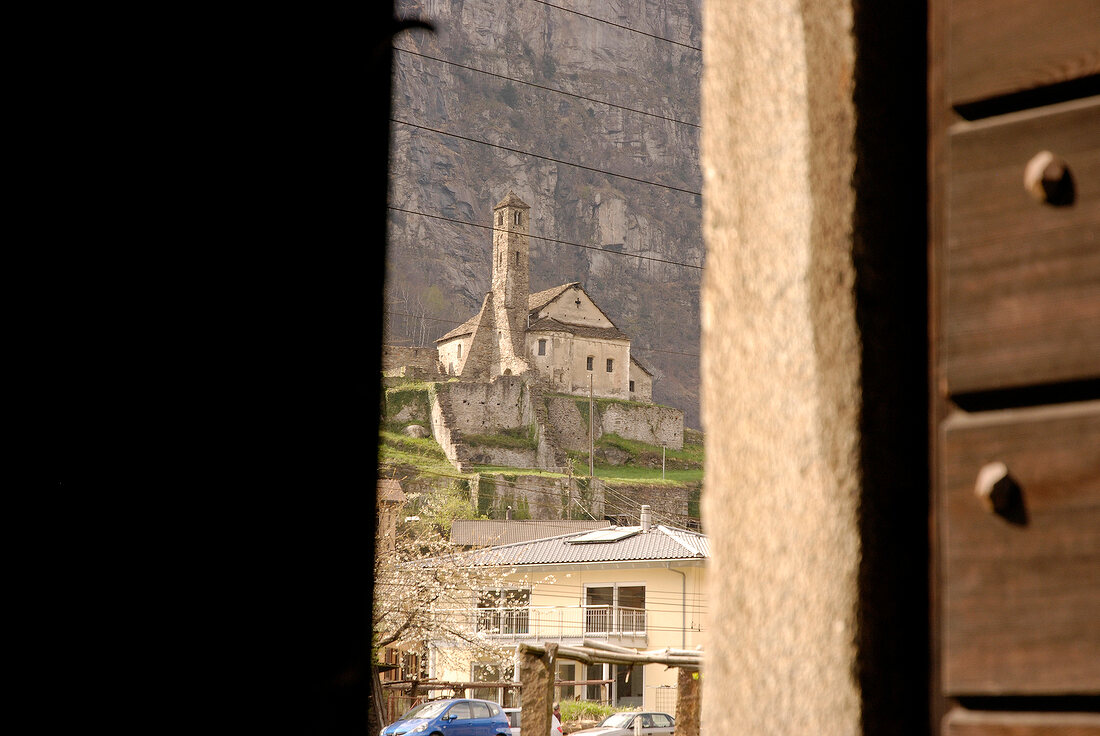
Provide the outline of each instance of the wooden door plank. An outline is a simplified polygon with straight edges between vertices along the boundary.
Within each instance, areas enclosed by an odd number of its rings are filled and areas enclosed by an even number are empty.
[[[1100,695],[1100,400],[1060,406],[990,412],[980,416],[960,415],[945,421],[940,439],[942,463],[940,513],[943,576],[942,671],[944,692],[954,695]],[[990,512],[975,493],[975,481],[983,465],[1003,461],[1019,490],[1022,515]]]

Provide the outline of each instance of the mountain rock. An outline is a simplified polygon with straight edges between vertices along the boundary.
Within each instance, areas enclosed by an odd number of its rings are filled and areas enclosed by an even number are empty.
[[[655,374],[654,401],[683,409],[688,426],[699,426],[699,290],[704,252],[701,231],[701,175],[698,162],[701,0],[564,0],[550,4],[524,0],[408,0],[398,3],[398,14],[432,20],[437,32],[409,31],[395,40],[392,131],[386,340],[395,344],[426,345],[475,313],[489,287],[492,207],[512,190],[531,206],[531,292],[578,280],[614,322],[632,337],[632,352]]]

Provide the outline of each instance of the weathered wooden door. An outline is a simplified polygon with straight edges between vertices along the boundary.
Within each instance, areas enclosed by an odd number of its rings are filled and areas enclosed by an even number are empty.
[[[932,0],[930,35],[930,171],[933,482],[933,704],[938,733],[953,736],[1010,736],[1100,734],[1100,113],[1100,0]]]

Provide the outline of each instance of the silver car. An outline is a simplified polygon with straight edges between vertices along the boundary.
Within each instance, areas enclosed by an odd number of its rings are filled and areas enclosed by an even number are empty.
[[[521,736],[521,725],[522,713],[520,708],[504,708],[503,710],[509,721],[511,736]],[[563,733],[561,725],[556,716],[552,716],[552,720],[550,732],[551,736],[559,736]]]
[[[660,712],[623,712],[610,715],[606,718],[596,727],[575,732],[573,736],[635,736],[639,733],[637,729],[640,725],[640,734],[644,736],[662,736],[674,734],[674,718],[668,714]]]

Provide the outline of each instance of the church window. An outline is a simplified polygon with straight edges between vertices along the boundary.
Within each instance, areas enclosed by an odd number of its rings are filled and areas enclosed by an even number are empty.
[[[517,211],[514,214],[514,224],[516,225],[520,225],[521,223],[521,212]]]
[[[594,357],[592,356],[588,356],[587,359],[586,369],[589,371],[593,371],[593,367]]]
[[[607,358],[606,361],[606,372],[613,372],[613,359],[611,358]]]
[[[538,355],[546,355],[546,339],[539,339],[538,344]]]
[[[501,211],[497,213],[497,225],[503,225],[503,212]]]
[[[632,379],[629,382],[629,391],[634,393],[635,389],[635,383]]]
[[[519,266],[519,255],[520,255],[518,251],[517,250],[514,254],[515,258],[515,265]]]
[[[460,342],[457,347],[457,357],[460,358],[462,357],[462,345]]]

